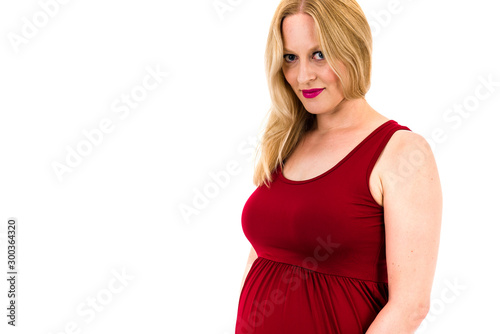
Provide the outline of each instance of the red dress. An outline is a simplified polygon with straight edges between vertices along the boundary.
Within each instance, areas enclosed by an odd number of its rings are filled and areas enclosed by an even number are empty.
[[[374,130],[345,157],[328,171],[308,180],[295,181],[284,178],[279,167],[273,172],[273,181],[269,189],[264,185],[256,188],[245,204],[242,214],[242,229],[258,255],[246,277],[239,300],[236,324],[236,334],[361,334],[365,332],[388,300],[388,283],[385,246],[384,210],[372,197],[369,188],[369,176],[380,154],[396,130],[411,130],[393,120],[389,120]]]

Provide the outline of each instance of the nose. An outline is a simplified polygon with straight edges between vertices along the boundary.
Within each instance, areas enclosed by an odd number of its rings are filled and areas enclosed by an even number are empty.
[[[306,60],[299,63],[299,68],[297,80],[300,85],[304,84],[315,79],[316,75],[309,61]]]

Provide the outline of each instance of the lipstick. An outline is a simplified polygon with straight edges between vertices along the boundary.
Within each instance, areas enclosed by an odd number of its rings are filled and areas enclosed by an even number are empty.
[[[302,93],[305,98],[314,98],[320,94],[324,89],[325,88],[322,88],[318,89],[314,89],[306,90],[302,90]]]

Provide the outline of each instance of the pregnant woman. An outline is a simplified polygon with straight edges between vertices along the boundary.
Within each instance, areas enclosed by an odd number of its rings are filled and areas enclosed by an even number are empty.
[[[245,204],[242,214],[242,230],[252,246],[243,282],[237,311],[236,334],[361,334],[414,333],[429,311],[430,295],[438,254],[442,209],[442,194],[436,163],[429,145],[423,137],[374,110],[365,99],[370,83],[372,40],[369,25],[359,5],[353,0],[285,0],[280,2],[271,23],[266,50],[266,71],[272,104],[261,140],[254,178],[256,188]]]

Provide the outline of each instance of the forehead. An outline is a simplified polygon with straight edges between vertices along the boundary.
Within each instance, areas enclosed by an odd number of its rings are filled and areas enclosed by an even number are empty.
[[[282,26],[283,43],[285,49],[290,51],[309,50],[313,46],[318,45],[315,22],[311,15],[300,13],[285,17]]]

